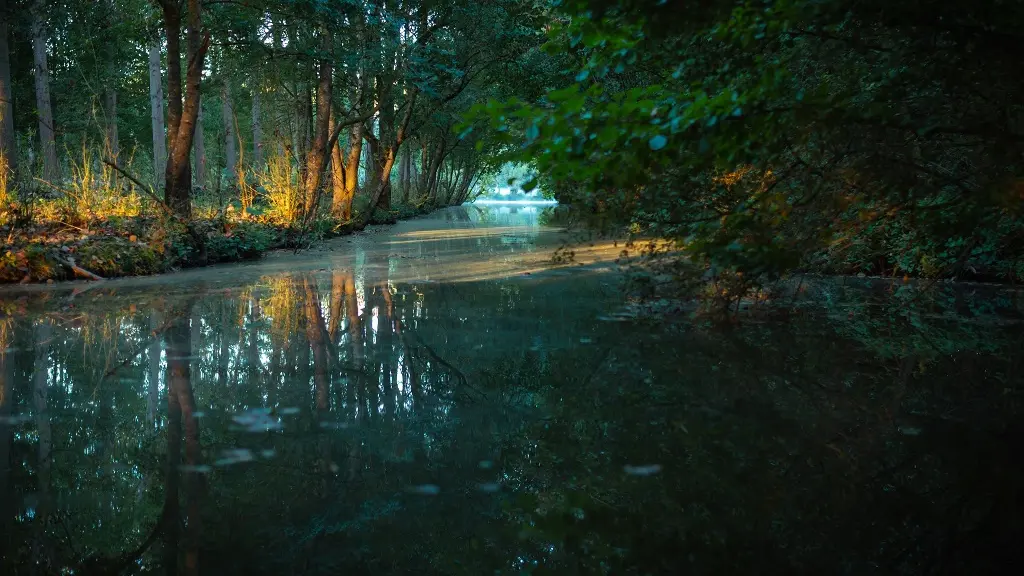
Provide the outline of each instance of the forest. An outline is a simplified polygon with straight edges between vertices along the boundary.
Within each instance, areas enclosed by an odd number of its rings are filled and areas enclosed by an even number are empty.
[[[0,7],[0,223],[5,249],[0,256],[0,281],[15,282],[146,274],[190,266],[251,258],[273,247],[303,247],[319,239],[466,201],[495,167],[501,146],[453,134],[452,127],[473,102],[503,95],[495,79],[508,78],[517,58],[535,39],[536,8],[516,2],[369,2],[247,1],[241,2],[4,0]]]
[[[660,249],[682,250],[696,268],[742,291],[794,272],[1018,281],[1022,272],[1022,83],[1014,53],[1024,6],[1000,0],[892,3],[885,0],[487,0],[270,1],[6,0],[0,6],[1,221],[8,248],[0,258],[0,277],[9,282],[138,274],[257,256],[271,247],[307,246],[318,239],[468,200],[513,162],[531,167],[525,191],[538,187],[584,216],[587,227],[670,241]]]
[[[1001,0],[0,0],[0,238],[0,389],[0,575],[419,574],[430,576],[613,574],[1000,574],[1021,562],[1024,435],[1024,71],[1016,55],[1024,35],[1024,1]]]

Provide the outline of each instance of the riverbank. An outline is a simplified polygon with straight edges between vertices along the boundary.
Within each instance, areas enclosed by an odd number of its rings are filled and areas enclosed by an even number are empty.
[[[10,223],[0,228],[0,236],[4,241],[4,248],[0,255],[0,284],[31,283],[49,283],[72,280],[99,280],[122,277],[145,276],[216,264],[256,260],[273,250],[306,248],[330,238],[351,234],[353,230],[349,223],[332,220],[317,220],[304,228],[280,224],[268,219],[256,217],[242,218],[223,215],[216,218],[197,218],[186,224],[163,217],[147,216],[102,218],[79,226],[54,221]],[[394,210],[376,213],[371,224],[390,224],[432,212],[438,207],[401,206]]]

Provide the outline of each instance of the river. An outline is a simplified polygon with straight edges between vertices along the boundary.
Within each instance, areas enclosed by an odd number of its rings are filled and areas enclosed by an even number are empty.
[[[804,301],[785,317],[753,315],[729,324],[683,316],[639,318],[620,287],[619,245],[608,240],[576,244],[570,264],[552,265],[551,256],[569,235],[541,224],[536,206],[468,206],[334,240],[307,252],[275,254],[259,262],[100,283],[5,288],[0,297],[0,574],[404,574],[963,573],[994,573],[1018,559],[1024,462],[1021,445],[1022,355],[1021,304],[1009,290],[876,289],[827,282],[808,283]]]

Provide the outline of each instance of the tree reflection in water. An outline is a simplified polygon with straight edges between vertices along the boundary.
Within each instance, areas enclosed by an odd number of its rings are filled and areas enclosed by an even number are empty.
[[[202,574],[361,573],[649,573],[769,571],[822,572],[992,572],[1014,558],[1021,533],[1015,513],[1024,474],[1014,432],[1019,431],[1022,335],[1018,325],[991,314],[949,315],[946,306],[963,306],[962,298],[902,301],[834,290],[828,307],[810,307],[788,321],[749,321],[727,329],[690,322],[609,322],[601,319],[614,297],[599,275],[471,283],[393,283],[389,258],[373,256],[355,268],[270,277],[243,289],[191,286],[185,293],[140,291],[54,300],[0,321],[0,520],[4,574],[76,572]]]

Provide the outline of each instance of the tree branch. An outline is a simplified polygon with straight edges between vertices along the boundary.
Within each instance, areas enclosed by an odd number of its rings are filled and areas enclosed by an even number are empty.
[[[109,158],[104,158],[103,163],[107,165],[139,187],[169,215],[177,219],[181,220],[167,204],[156,196],[151,186],[146,185],[122,168]]]

